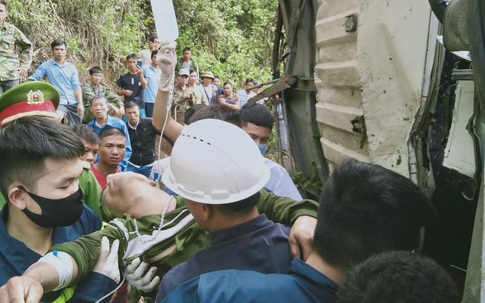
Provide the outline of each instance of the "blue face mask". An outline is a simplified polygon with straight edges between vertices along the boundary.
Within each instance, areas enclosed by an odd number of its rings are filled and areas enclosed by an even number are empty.
[[[264,155],[266,152],[268,148],[268,144],[257,144],[258,147],[262,155]]]

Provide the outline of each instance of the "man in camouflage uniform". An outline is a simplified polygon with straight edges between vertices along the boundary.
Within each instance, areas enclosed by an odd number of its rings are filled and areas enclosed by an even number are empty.
[[[178,73],[177,83],[175,85],[173,89],[173,103],[171,109],[172,115],[177,122],[183,125],[184,123],[184,112],[189,108],[194,105],[193,98],[194,100],[193,94],[189,92],[187,87],[189,75],[189,71],[185,69],[180,69]]]
[[[102,84],[103,75],[100,67],[96,66],[89,69],[90,79],[82,88],[82,94],[84,107],[89,109],[90,108],[92,100],[96,96],[104,96],[108,103],[108,115],[121,119],[124,112],[124,105],[123,101],[121,97],[117,95],[107,87]],[[87,123],[94,119],[94,115],[92,114],[90,110],[86,110],[84,114],[83,119],[83,123]]]
[[[32,44],[18,28],[11,24],[4,21],[8,14],[8,9],[7,5],[4,1],[0,1],[0,82],[0,95],[9,89],[18,84],[20,78],[25,79],[27,75],[27,71],[32,61]]]

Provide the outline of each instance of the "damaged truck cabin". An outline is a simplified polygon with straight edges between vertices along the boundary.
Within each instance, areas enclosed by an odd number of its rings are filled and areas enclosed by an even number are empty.
[[[396,1],[380,0],[330,0],[326,1],[280,0],[280,17],[284,35],[277,35],[273,68],[276,77],[280,63],[284,66],[283,76],[295,78],[294,85],[282,92],[285,118],[289,132],[290,146],[296,168],[304,177],[324,179],[333,167],[349,157],[382,165],[410,178],[429,194],[439,214],[436,224],[426,232],[423,252],[439,262],[448,270],[463,292],[463,302],[479,302],[485,300],[484,274],[483,207],[483,179],[485,123],[485,2],[477,0],[431,1],[417,0]],[[310,188],[307,194],[318,197],[318,189]]]

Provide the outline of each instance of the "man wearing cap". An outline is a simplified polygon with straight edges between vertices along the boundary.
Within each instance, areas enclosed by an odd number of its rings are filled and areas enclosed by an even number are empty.
[[[17,27],[5,21],[5,19],[8,15],[8,7],[5,1],[0,1],[0,41],[3,41],[0,44],[0,95],[19,83],[20,77],[23,81],[27,75],[27,71],[31,64],[32,60],[32,43]]]
[[[72,64],[66,61],[66,46],[63,40],[57,39],[51,43],[52,52],[54,59],[42,63],[28,79],[32,81],[39,81],[46,76],[50,83],[58,89],[61,97],[57,111],[63,118],[67,118],[68,125],[81,124],[84,111],[84,107],[82,99],[82,93],[77,68]]]
[[[24,83],[18,86],[13,90],[0,96],[0,128],[12,121],[20,117],[29,116],[41,116],[54,118],[58,118],[56,112],[56,108],[59,102],[59,94],[56,89],[47,83],[43,82],[36,82],[35,84],[29,83]],[[0,209],[5,203],[5,199],[0,192]]]
[[[212,104],[216,104],[216,87],[212,84],[214,77],[213,73],[209,71],[205,71],[207,72],[203,72],[201,76],[202,80],[202,86],[207,102],[208,105]]]
[[[177,82],[173,89],[173,101],[171,109],[172,114],[177,122],[183,124],[184,118],[184,112],[190,107],[194,105],[193,97],[194,98],[192,93],[188,92],[187,87],[189,75],[189,71],[185,69],[180,69],[178,73]]]
[[[56,111],[60,98],[58,90],[49,83],[41,81],[30,81],[16,86],[4,94],[0,96],[0,128],[21,117],[32,116],[44,117],[59,120],[59,117]],[[80,179],[80,186],[83,191],[84,197],[84,201],[88,203],[95,213],[99,207],[99,200],[101,189],[93,188],[92,183],[94,176],[90,170],[84,170]],[[0,208],[5,204],[4,197],[0,193]]]

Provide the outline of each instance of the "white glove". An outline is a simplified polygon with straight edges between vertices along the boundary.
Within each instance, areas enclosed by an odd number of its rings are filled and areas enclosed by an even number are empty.
[[[141,262],[140,258],[136,258],[132,263],[127,266],[124,272],[124,277],[129,283],[131,285],[141,292],[145,293],[149,293],[153,291],[158,285],[160,281],[160,277],[156,275],[157,273],[157,268],[153,267],[144,275],[145,272],[149,264],[145,262]]]
[[[104,275],[110,278],[117,283],[121,282],[120,281],[120,273],[118,265],[118,254],[119,240],[115,240],[112,244],[110,249],[109,241],[107,237],[103,237],[101,242],[101,246],[100,250],[101,254],[93,270],[93,271]]]
[[[175,53],[176,43],[174,42],[162,42],[157,57],[157,61],[161,70],[161,76],[159,82],[159,86],[158,88],[160,91],[169,92],[172,88],[174,84],[174,72],[176,61],[176,57]]]

